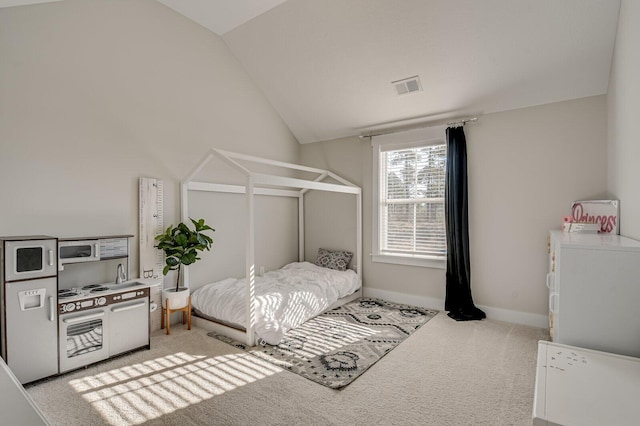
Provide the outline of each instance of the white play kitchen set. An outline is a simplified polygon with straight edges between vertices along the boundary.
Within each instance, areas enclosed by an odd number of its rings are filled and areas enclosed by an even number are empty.
[[[104,237],[61,239],[46,236],[0,237],[0,329],[2,357],[18,380],[23,384],[76,369],[132,350],[150,347],[150,287],[161,284],[158,279],[144,279],[128,280],[129,258],[129,239],[133,235],[118,235]],[[110,282],[101,284],[78,285],[65,281],[61,271],[75,263],[74,268],[89,267],[90,263],[104,262],[114,277]]]

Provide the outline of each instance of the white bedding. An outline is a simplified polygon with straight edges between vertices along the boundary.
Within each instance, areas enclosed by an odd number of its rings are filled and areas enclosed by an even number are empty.
[[[325,310],[340,298],[350,295],[361,287],[357,274],[353,270],[339,271],[317,266],[308,262],[293,262],[278,270],[265,273],[263,277],[256,277],[256,324],[254,329],[257,337],[272,345],[280,342],[287,331],[300,325]],[[192,306],[204,314],[222,321],[246,328],[246,288],[245,279],[230,278],[203,286],[192,293]]]

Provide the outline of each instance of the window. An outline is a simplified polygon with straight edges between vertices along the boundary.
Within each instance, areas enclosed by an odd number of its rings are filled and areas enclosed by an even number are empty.
[[[380,143],[374,140],[374,199],[374,234],[373,261],[444,268],[446,255],[445,212],[444,208],[446,153],[446,147],[443,133],[440,138],[428,140],[419,140],[408,143]]]

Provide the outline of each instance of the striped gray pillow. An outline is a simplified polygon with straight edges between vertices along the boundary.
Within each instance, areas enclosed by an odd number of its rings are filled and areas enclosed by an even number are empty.
[[[315,264],[319,266],[341,271],[345,271],[353,255],[351,252],[340,250],[328,250],[321,247],[318,251],[318,255]]]

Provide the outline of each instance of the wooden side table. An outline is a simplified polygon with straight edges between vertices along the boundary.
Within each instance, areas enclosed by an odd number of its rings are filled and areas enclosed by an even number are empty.
[[[165,300],[166,306],[162,306],[162,310],[161,329],[165,329],[165,322],[166,324],[166,334],[169,335],[170,333],[170,318],[172,313],[180,311],[182,312],[182,324],[188,323],[187,329],[191,331],[191,296],[189,296],[188,303],[186,306],[179,308],[174,309],[169,306],[170,302],[168,298]]]

